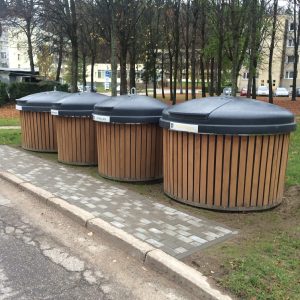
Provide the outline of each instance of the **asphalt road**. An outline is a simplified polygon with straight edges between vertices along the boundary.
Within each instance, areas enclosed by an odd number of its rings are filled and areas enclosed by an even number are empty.
[[[42,299],[120,299],[124,300],[143,299],[159,300],[168,299],[176,300],[183,299],[196,299],[162,276],[151,270],[147,269],[139,262],[128,256],[108,242],[100,239],[93,234],[56,211],[48,207],[30,195],[21,191],[12,185],[0,179],[0,300],[9,299],[27,300]]]

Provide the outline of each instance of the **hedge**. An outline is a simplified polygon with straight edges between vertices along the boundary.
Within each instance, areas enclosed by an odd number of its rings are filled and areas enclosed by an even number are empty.
[[[67,92],[68,90],[68,86],[67,84],[63,84],[63,85],[56,82],[50,81],[40,81],[42,82],[34,83],[20,82],[16,82],[9,84],[7,84],[0,82],[0,105],[2,105],[6,103],[11,101],[15,101],[15,100],[31,94],[36,93],[47,91],[53,91],[55,86],[58,91],[63,91]],[[7,90],[9,95],[8,97],[7,92]]]

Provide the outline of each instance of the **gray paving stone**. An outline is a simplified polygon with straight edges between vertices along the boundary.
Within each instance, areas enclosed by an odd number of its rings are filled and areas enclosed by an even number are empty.
[[[68,166],[63,166],[59,163],[46,161],[33,155],[29,152],[6,146],[0,146],[0,169],[12,173],[20,178],[48,191],[72,204],[91,212],[95,217],[99,217],[113,225],[158,248],[177,258],[182,258],[212,243],[220,242],[238,232],[220,224],[180,211],[170,206],[159,203],[152,199],[129,190],[113,182],[90,176]]]

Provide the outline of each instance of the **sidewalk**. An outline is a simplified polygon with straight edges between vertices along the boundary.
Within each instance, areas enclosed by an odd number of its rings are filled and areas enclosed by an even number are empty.
[[[0,171],[10,172],[18,177],[35,185],[85,210],[119,228],[141,240],[179,259],[187,256],[205,247],[221,242],[230,237],[237,232],[218,223],[202,218],[198,218],[167,206],[125,188],[117,183],[102,179],[97,179],[65,165],[36,157],[30,153],[7,146],[0,146]]]

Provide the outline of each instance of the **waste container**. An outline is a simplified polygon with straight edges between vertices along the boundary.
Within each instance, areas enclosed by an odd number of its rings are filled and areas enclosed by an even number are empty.
[[[52,106],[51,113],[56,118],[58,153],[58,161],[68,164],[81,165],[97,165],[97,157],[95,127],[95,125],[92,119],[93,108],[96,103],[99,103],[109,98],[108,96],[91,92],[84,92],[80,93],[72,94],[68,97],[63,99]]]
[[[50,110],[53,103],[69,95],[69,93],[57,91],[50,91],[48,92],[44,92],[32,94],[19,99],[17,99],[16,109],[20,111],[20,115],[22,139],[22,148],[33,151],[44,152],[57,152],[56,125],[54,120],[50,113]]]
[[[136,182],[157,180],[162,178],[162,130],[158,124],[162,111],[167,105],[151,97],[133,94],[116,97],[112,97],[111,101],[106,101],[96,105],[94,109],[94,121],[96,121],[98,150],[98,168],[99,174],[105,177],[121,181]]]
[[[164,192],[172,198],[191,205],[215,210],[236,211],[261,210],[271,208],[281,203],[284,189],[284,180],[287,163],[290,131],[295,130],[296,126],[293,114],[286,110],[274,105],[255,100],[232,97],[211,97],[203,99],[196,99],[165,109],[159,124],[163,127],[164,167]]]

